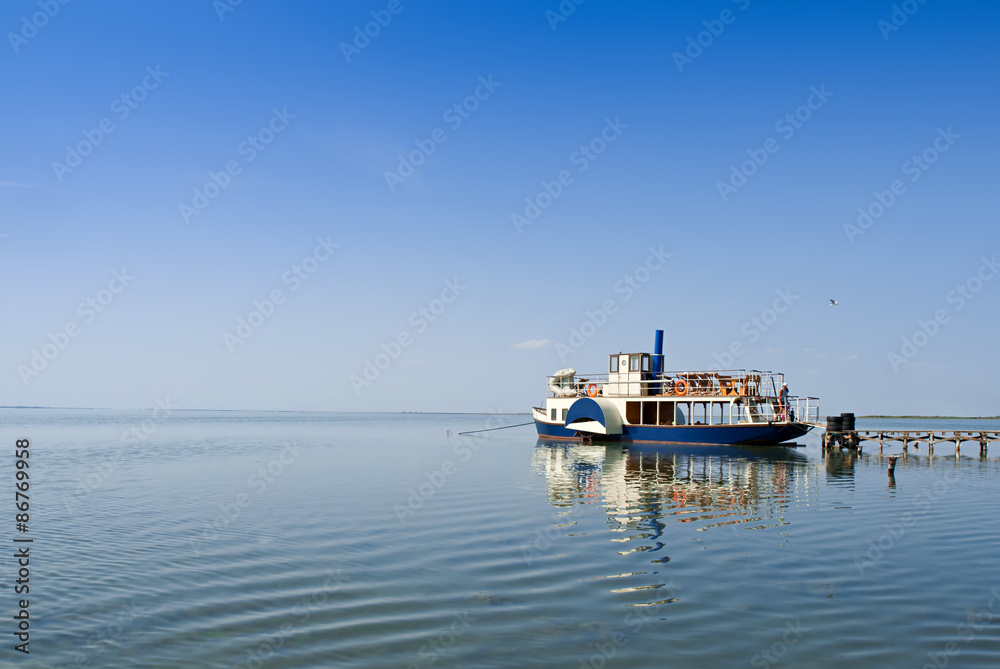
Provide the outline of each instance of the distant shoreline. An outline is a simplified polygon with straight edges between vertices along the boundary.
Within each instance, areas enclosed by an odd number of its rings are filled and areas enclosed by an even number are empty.
[[[436,415],[495,415],[508,416],[531,415],[531,412],[470,412],[426,411],[354,411],[332,410],[288,410],[266,409],[209,409],[176,407],[177,411],[206,412],[241,412],[245,413],[254,412],[289,413],[336,413],[359,414],[413,414]],[[106,411],[155,411],[155,408],[76,407],[26,406],[0,406],[0,409],[45,410],[83,410]]]
[[[863,415],[856,418],[875,419],[934,419],[965,420],[1000,420],[1000,416],[979,416],[975,417],[963,416],[944,416],[904,415]]]

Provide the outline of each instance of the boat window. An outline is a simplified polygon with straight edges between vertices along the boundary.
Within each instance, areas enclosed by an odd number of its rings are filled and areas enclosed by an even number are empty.
[[[552,421],[556,421],[557,417],[557,409],[552,407],[551,412],[551,419]]]
[[[618,354],[610,356],[609,372],[613,373],[618,372],[619,358]]]
[[[635,355],[631,355],[629,360],[630,364],[630,371],[639,371],[639,357],[641,356]]]
[[[678,402],[676,405],[676,425],[689,425],[690,409],[690,403],[686,402]]]
[[[643,355],[641,359],[641,371],[645,372],[649,372],[649,355]]]
[[[647,401],[642,403],[642,425],[657,425],[657,401]]]
[[[562,409],[561,418],[564,423],[565,423],[568,413],[568,408],[564,408]]]
[[[674,402],[668,401],[661,401],[659,408],[659,425],[673,425],[674,421]]]
[[[626,401],[626,421],[630,424],[640,424],[641,420],[641,411],[640,402],[636,401]]]

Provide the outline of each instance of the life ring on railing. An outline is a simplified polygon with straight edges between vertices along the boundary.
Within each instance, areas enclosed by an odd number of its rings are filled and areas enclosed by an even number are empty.
[[[674,392],[674,387],[675,383],[673,379],[668,379],[664,381],[664,393],[667,395],[672,395]]]
[[[598,395],[598,388],[596,384],[592,383],[587,386],[587,393],[589,397],[593,398]]]
[[[688,391],[688,382],[683,379],[677,379],[675,386],[675,391],[678,396],[685,396]]]

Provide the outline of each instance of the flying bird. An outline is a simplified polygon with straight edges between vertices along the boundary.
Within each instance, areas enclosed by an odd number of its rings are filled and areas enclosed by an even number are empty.
[[[831,303],[828,305],[832,307],[840,305],[839,304],[839,302],[833,299],[830,299],[829,302]]]

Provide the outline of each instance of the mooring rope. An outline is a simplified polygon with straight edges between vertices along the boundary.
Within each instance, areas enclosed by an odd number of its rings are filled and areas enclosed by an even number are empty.
[[[463,435],[504,429],[534,424],[534,421],[519,424],[493,428],[471,431],[456,433],[460,436]]]

